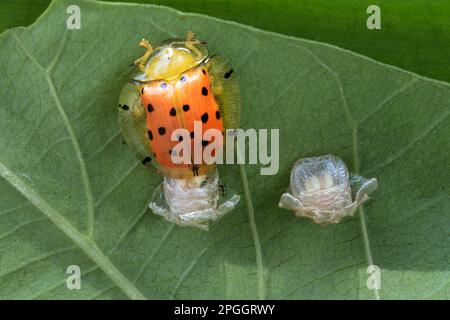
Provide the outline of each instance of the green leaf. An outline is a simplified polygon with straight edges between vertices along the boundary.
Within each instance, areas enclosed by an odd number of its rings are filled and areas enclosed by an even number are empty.
[[[375,2],[371,0],[342,0],[338,1],[316,0],[189,0],[107,0],[111,1],[134,2],[159,4],[172,7],[182,11],[200,13],[253,26],[262,29],[302,38],[325,42],[363,54],[374,59],[430,77],[450,82],[450,68],[448,62],[448,53],[450,49],[450,26],[448,19],[450,12],[450,2],[446,0],[433,0],[432,2],[425,0],[379,0]],[[31,24],[51,1],[49,0],[3,0],[0,4],[0,32],[9,27]],[[366,12],[367,8],[376,3],[381,9],[381,30],[368,30],[365,22],[369,16]]]
[[[160,299],[179,298],[363,299],[382,298],[449,298],[448,250],[450,171],[450,88],[448,84],[425,78],[382,64],[329,45],[287,37],[195,14],[184,14],[164,7],[61,0],[53,3],[48,11],[31,27],[10,30],[0,37],[1,106],[0,129],[0,236],[0,297],[5,298],[87,299],[138,298]],[[211,227],[209,232],[170,225],[148,211],[147,204],[161,177],[146,170],[122,141],[117,125],[117,100],[130,63],[143,52],[136,45],[143,36],[155,44],[169,37],[183,36],[188,28],[196,31],[199,38],[207,41],[211,52],[223,54],[230,58],[240,78],[243,98],[243,127],[248,128],[280,128],[280,172],[274,176],[260,176],[258,166],[248,166],[242,173],[245,188],[241,187],[239,169],[235,165],[221,166],[221,177],[230,187],[240,191],[249,202],[242,201],[238,208]],[[348,219],[338,225],[321,227],[277,207],[279,197],[288,185],[291,166],[299,157],[332,153],[344,159],[351,169],[365,176],[378,178],[380,186],[357,219]],[[67,6],[71,4],[79,4],[82,13],[81,30],[66,30]],[[367,265],[373,263],[381,268],[381,290],[376,293],[366,287]],[[80,290],[68,290],[66,268],[71,265],[80,266],[82,274]]]
[[[431,2],[424,0],[342,0],[338,1],[318,0],[287,0],[281,1],[269,0],[140,0],[135,2],[149,2],[172,7],[183,11],[200,13],[253,26],[258,28],[301,38],[325,42],[348,49],[380,61],[440,80],[450,81],[450,68],[448,64],[448,53],[450,49],[450,25],[448,21],[450,13],[450,2],[446,0],[435,0]],[[369,30],[366,26],[366,21],[370,15],[366,13],[367,7],[375,4],[381,8],[381,30]]]
[[[19,26],[28,25],[34,22],[50,4],[50,0],[3,0],[0,4],[0,32],[2,32],[8,28]]]

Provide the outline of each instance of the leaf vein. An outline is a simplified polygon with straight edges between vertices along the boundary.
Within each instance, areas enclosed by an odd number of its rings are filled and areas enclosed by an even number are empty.
[[[174,289],[171,295],[171,299],[174,299],[175,296],[182,284],[185,279],[194,268],[198,261],[204,254],[207,251],[208,247],[207,245],[205,248],[201,250],[199,254],[196,256],[192,262],[188,267],[182,274],[180,278],[176,284]]]
[[[352,115],[349,108],[345,94],[344,88],[341,80],[337,73],[330,67],[319,57],[311,51],[307,49],[297,45],[298,48],[300,48],[311,55],[318,63],[334,77],[339,90],[343,108],[349,125],[352,131],[352,141],[353,163],[353,170],[355,174],[359,174],[359,164],[358,141],[358,130],[356,121]],[[367,263],[369,266],[374,264],[368,234],[365,216],[362,208],[359,209],[360,220],[360,224],[363,241],[364,248],[366,256]],[[379,300],[380,298],[378,289],[374,289],[374,294],[376,299]]]
[[[142,275],[145,269],[152,260],[153,258],[159,251],[162,246],[162,245],[166,240],[174,228],[175,224],[172,224],[168,229],[152,253],[147,259],[138,272],[133,280],[133,283],[137,282]]]
[[[0,273],[0,278],[4,277],[20,270],[36,262],[44,260],[52,256],[67,252],[75,249],[77,247],[73,245],[71,246],[66,247],[55,249],[57,250],[50,251],[44,254],[37,256],[30,260],[22,264],[18,265],[15,266],[15,267]]]
[[[99,247],[93,242],[91,238],[86,236],[81,233],[54,208],[29,186],[0,161],[0,175],[13,186],[48,218],[66,235],[93,261],[109,276],[111,280],[117,284],[124,292],[127,296],[133,299],[145,299],[144,295],[121,273]]]
[[[58,111],[70,136],[80,167],[81,174],[86,196],[88,216],[88,235],[93,235],[94,221],[94,211],[93,198],[90,185],[89,177],[87,169],[80,146],[76,137],[75,132],[65,111],[57,94],[52,78],[44,67],[37,61],[20,40],[14,32],[13,34],[14,38],[31,61],[43,72],[52,97],[56,105]]]
[[[385,161],[376,166],[369,170],[368,170],[366,174],[370,174],[385,167],[394,161],[398,159],[416,144],[426,137],[429,133],[447,118],[450,114],[450,109],[446,112],[445,112],[435,121],[427,128],[424,131],[424,132],[413,139],[396,153],[394,156],[389,158]]]
[[[367,113],[365,117],[364,117],[358,121],[358,127],[362,124],[375,114],[392,100],[397,96],[403,93],[413,84],[418,81],[418,78],[414,77],[412,79],[403,86],[393,92],[386,98],[377,106],[370,111],[372,112]]]

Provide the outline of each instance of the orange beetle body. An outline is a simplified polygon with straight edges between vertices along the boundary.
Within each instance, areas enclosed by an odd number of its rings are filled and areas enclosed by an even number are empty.
[[[166,168],[188,169],[193,171],[194,176],[202,173],[204,166],[195,164],[193,158],[190,164],[177,164],[172,161],[173,148],[185,137],[181,136],[173,138],[172,134],[174,130],[181,128],[188,130],[190,136],[186,138],[191,139],[191,149],[194,150],[194,121],[201,123],[202,128],[201,133],[212,128],[223,131],[223,123],[218,105],[211,91],[211,82],[208,72],[203,68],[195,68],[184,73],[170,81],[155,81],[141,89],[141,100],[146,112],[146,125],[150,146],[153,151],[154,160]],[[210,142],[199,137],[203,149]]]

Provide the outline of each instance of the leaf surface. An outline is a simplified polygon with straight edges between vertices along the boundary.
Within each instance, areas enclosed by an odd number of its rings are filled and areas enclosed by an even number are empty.
[[[449,293],[448,249],[450,172],[450,88],[448,84],[421,77],[328,45],[287,37],[200,15],[182,13],[165,7],[60,0],[55,2],[33,26],[8,30],[0,39],[1,104],[0,131],[0,230],[0,296],[4,298],[96,299],[131,298],[167,299],[174,298],[366,299],[379,298],[447,298]],[[276,176],[260,176],[258,166],[247,165],[250,195],[241,185],[239,167],[231,165],[220,167],[221,176],[225,183],[250,198],[254,208],[254,215],[243,200],[236,210],[212,226],[209,232],[170,225],[149,212],[146,206],[161,177],[140,165],[122,139],[117,126],[117,101],[131,62],[143,52],[136,45],[143,36],[155,44],[167,38],[183,36],[189,28],[196,31],[198,38],[207,41],[211,52],[228,56],[240,78],[243,98],[243,128],[280,128],[280,170]],[[291,166],[298,158],[329,153],[342,157],[352,171],[379,179],[379,189],[359,214],[359,219],[348,219],[339,225],[321,227],[277,207],[279,197],[288,185]],[[66,30],[67,6],[78,3],[82,13],[81,30]],[[67,290],[65,269],[71,265],[78,265],[82,271],[81,290]],[[381,267],[381,290],[375,292],[366,288],[368,263]]]

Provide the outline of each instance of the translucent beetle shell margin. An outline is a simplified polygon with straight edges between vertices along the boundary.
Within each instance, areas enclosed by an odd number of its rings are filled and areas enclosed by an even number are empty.
[[[378,183],[375,178],[367,179],[357,175],[350,175],[344,162],[339,158],[333,155],[325,155],[323,156],[300,159],[295,163],[291,172],[289,190],[281,196],[279,207],[293,211],[296,216],[312,219],[314,222],[322,225],[339,223],[342,218],[353,215],[360,205],[369,199],[368,195],[377,188]]]
[[[194,34],[189,31],[185,39],[168,39],[154,49],[147,40],[142,40],[140,45],[147,49],[144,55],[135,61],[136,67],[131,77],[131,81],[124,86],[119,99],[119,124],[126,142],[135,152],[139,160],[146,166],[154,166],[163,179],[150,205],[154,213],[182,226],[196,226],[204,229],[208,229],[208,221],[217,219],[233,208],[239,202],[239,196],[228,189],[226,193],[218,177],[218,170],[215,164],[184,164],[174,163],[171,156],[175,145],[180,142],[189,143],[194,149],[194,142],[199,140],[194,135],[194,121],[201,123],[202,133],[211,128],[222,130],[239,128],[241,101],[236,73],[224,57],[210,54],[205,42],[194,39]],[[179,128],[186,129],[190,134],[186,137],[180,137],[176,141],[172,141],[172,132]],[[202,138],[200,147],[204,148],[211,142]]]

